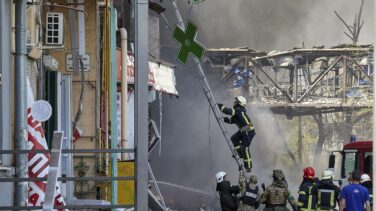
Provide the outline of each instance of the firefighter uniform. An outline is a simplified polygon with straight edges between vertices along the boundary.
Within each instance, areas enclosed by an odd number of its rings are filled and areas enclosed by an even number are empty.
[[[231,108],[226,107],[222,104],[218,104],[219,109],[225,114],[232,116],[230,118],[225,116],[224,122],[231,124],[236,124],[239,129],[236,133],[231,136],[231,140],[240,157],[243,158],[244,166],[248,172],[252,167],[252,162],[249,147],[252,141],[252,140],[256,133],[251,120],[247,114],[244,106],[240,104],[236,104]]]
[[[332,181],[332,179],[322,179],[319,184],[315,185],[312,190],[312,194],[316,196],[317,198],[317,206],[316,210],[319,211],[334,211],[336,206],[336,203],[338,203],[338,199],[340,192],[340,191],[339,187],[335,185]]]
[[[265,191],[261,194],[260,202],[266,205],[264,211],[286,211],[290,210],[286,207],[287,200],[289,203],[294,211],[298,210],[297,209],[296,201],[295,200],[291,193],[288,189],[288,185],[281,170],[274,170],[273,173],[273,177],[274,181],[273,181],[272,185],[268,186]]]
[[[216,174],[217,188],[215,189],[219,192],[220,198],[221,210],[224,211],[236,211],[238,207],[239,201],[237,197],[237,194],[241,193],[240,192],[240,187],[238,186],[231,186],[229,181],[226,180],[226,176],[227,174],[225,172],[221,171]]]
[[[229,181],[223,181],[219,183],[217,183],[217,188],[215,189],[219,192],[220,198],[221,210],[224,211],[236,211],[239,203],[239,201],[236,196],[240,191],[240,190],[239,186],[231,186]]]
[[[298,210],[301,211],[315,211],[316,209],[316,204],[317,202],[316,197],[317,196],[312,194],[312,190],[314,186],[314,184],[313,179],[304,179],[299,188],[299,190],[298,195],[299,193],[298,200]]]

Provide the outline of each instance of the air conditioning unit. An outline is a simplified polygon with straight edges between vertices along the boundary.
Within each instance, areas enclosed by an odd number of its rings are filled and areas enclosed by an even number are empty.
[[[48,12],[46,16],[46,26],[47,26],[45,39],[45,45],[50,46],[60,46],[64,45],[64,33],[65,35],[64,28],[64,18],[63,13],[56,13]]]

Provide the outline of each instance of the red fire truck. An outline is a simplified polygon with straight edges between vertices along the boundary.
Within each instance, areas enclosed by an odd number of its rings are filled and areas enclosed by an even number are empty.
[[[340,170],[341,174],[340,173],[341,178],[346,178],[348,174],[354,170],[360,170],[361,174],[368,174],[372,179],[372,141],[356,141],[354,142],[348,143],[344,145],[343,149],[340,153],[342,158],[340,161],[341,162],[340,169],[336,168],[336,169]],[[332,153],[329,158],[329,168],[335,169],[335,155]]]

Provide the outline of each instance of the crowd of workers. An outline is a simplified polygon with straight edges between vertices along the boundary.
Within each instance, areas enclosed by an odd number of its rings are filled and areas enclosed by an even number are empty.
[[[303,170],[303,180],[299,187],[298,194],[298,200],[295,200],[291,192],[288,188],[288,184],[283,173],[280,169],[273,170],[273,183],[267,187],[263,184],[261,185],[262,189],[262,194],[257,182],[257,176],[251,175],[247,180],[242,171],[239,176],[239,185],[232,186],[226,178],[226,172],[219,172],[216,174],[217,190],[219,192],[222,211],[252,211],[259,210],[263,204],[265,206],[264,211],[288,211],[287,202],[289,203],[293,211],[336,211],[338,206],[340,211],[370,211],[372,206],[372,182],[368,174],[361,175],[358,170],[352,171],[348,178],[349,184],[341,189],[333,183],[333,170],[327,170],[323,171],[321,180],[315,176],[315,172],[312,167],[308,167]]]

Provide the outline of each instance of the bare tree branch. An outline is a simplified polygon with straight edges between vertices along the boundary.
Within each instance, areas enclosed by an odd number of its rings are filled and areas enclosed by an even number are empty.
[[[360,26],[359,25],[359,29],[357,35],[358,36],[359,36],[361,28],[363,27],[364,22],[363,20]]]
[[[364,4],[364,0],[362,0],[362,1],[359,12],[358,21],[358,28],[360,25],[361,18],[363,5]],[[360,32],[360,29],[359,30]],[[359,35],[359,32],[358,33]]]
[[[352,40],[353,39],[352,36],[351,36],[345,32],[343,33],[345,34]]]
[[[358,41],[359,35],[363,25],[364,21],[361,20],[363,6],[364,4],[364,0],[362,0],[358,14],[355,14],[355,17],[352,26],[348,25],[344,20],[338,13],[338,12],[334,10],[334,11],[336,15],[346,27],[348,31],[349,31],[351,35],[347,34],[349,33],[343,32],[353,41],[353,45],[356,45]]]
[[[336,11],[334,11],[337,16],[341,21],[347,28],[352,34],[352,32],[353,31],[349,26],[342,18]]]

